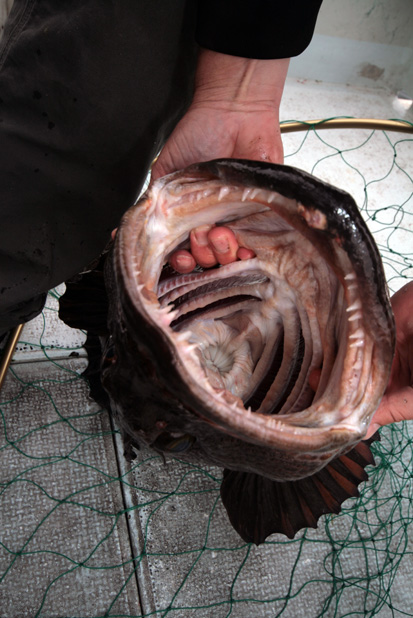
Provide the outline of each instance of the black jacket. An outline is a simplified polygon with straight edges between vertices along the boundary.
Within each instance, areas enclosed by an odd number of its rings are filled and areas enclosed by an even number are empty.
[[[261,59],[287,58],[301,54],[310,43],[314,30],[318,13],[322,0],[199,0],[196,37],[199,44],[207,49],[236,56]]]

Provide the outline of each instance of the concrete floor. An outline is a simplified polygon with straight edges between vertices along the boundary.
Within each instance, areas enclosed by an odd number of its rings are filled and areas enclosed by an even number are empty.
[[[126,617],[151,616],[218,618],[286,617],[413,616],[412,472],[412,427],[406,424],[382,430],[382,443],[376,447],[377,464],[359,500],[348,501],[340,515],[321,519],[318,530],[305,530],[292,541],[275,534],[260,548],[243,543],[229,524],[219,498],[220,470],[213,468],[200,469],[177,461],[165,463],[151,452],[142,452],[130,467],[124,458],[122,443],[106,412],[89,399],[87,385],[79,375],[87,363],[82,346],[84,334],[66,327],[58,321],[56,293],[51,294],[43,315],[26,325],[0,399],[0,452],[1,462],[0,509],[0,618]],[[289,134],[284,137],[286,163],[300,167],[353,193],[381,249],[391,291],[397,290],[413,273],[413,141],[408,135],[361,130]],[[322,118],[345,115],[395,119],[403,115],[392,95],[387,92],[288,79],[282,110],[282,120]],[[405,118],[412,120],[411,109]]]

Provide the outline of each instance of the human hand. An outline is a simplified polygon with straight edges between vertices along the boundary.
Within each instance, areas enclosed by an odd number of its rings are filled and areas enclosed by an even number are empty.
[[[272,104],[261,102],[239,102],[214,100],[193,102],[170,136],[152,168],[151,181],[194,163],[220,158],[234,158],[260,160],[280,163],[284,160],[279,123],[278,110]]]
[[[366,439],[372,435],[382,426],[406,420],[413,420],[413,281],[407,284],[394,294],[391,300],[396,324],[396,349],[388,385],[379,407],[375,413],[366,435]]]
[[[253,60],[226,55],[206,50],[201,50],[196,74],[194,98],[190,107],[169,138],[152,169],[152,180],[194,163],[223,157],[259,160],[280,163],[284,160],[279,123],[279,107],[288,66],[288,59],[274,60]],[[204,267],[210,267],[216,264],[226,264],[237,259],[245,259],[253,256],[253,252],[239,247],[233,233],[226,227],[204,226],[193,230],[190,237],[191,251],[176,251],[169,260],[174,269],[181,273],[191,272],[197,264]]]
[[[179,123],[166,144],[152,170],[152,180],[175,170],[182,168],[194,162],[209,160],[220,157],[244,158],[277,162],[282,162],[283,156],[277,113],[274,109],[254,109],[248,106],[234,110],[219,108],[215,103],[205,107],[194,105]],[[191,234],[191,252],[182,250],[171,255],[170,263],[175,270],[181,273],[191,272],[197,264],[204,267],[211,267],[218,263],[225,264],[235,260],[239,247],[232,232],[224,227],[213,227],[210,233],[204,226],[193,230]]]
[[[289,63],[289,59],[263,60],[249,59],[227,55],[205,49],[200,51],[195,78],[195,89],[192,103],[186,113],[177,125],[167,141],[152,169],[152,181],[160,177],[194,163],[223,157],[252,159],[282,163],[283,153],[279,123],[279,108]]]
[[[238,259],[249,259],[255,255],[252,250],[239,246],[234,234],[229,228],[222,226],[203,225],[193,229],[190,234],[190,251],[182,249],[177,251],[172,254],[169,260],[170,265],[178,272],[183,274],[192,272],[197,264],[205,268],[210,268],[218,264],[224,265],[235,261]]]

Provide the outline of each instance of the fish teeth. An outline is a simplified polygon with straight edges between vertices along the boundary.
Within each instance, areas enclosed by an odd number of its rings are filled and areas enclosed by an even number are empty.
[[[251,195],[251,199],[254,199],[261,191],[261,189],[257,188],[256,188],[252,190]]]
[[[282,430],[284,429],[283,423],[279,420],[273,417],[274,418],[269,418],[266,423],[270,427],[281,431]]]
[[[175,309],[171,309],[171,307],[167,305],[168,306],[160,307],[157,311],[158,317],[161,323],[164,327],[170,326],[171,323],[175,318],[178,315],[179,311]]]
[[[191,201],[194,202],[198,202],[209,197],[214,191],[214,189],[210,188],[199,191],[197,191],[192,197]]]
[[[186,349],[187,353],[192,354],[198,349],[198,345],[194,343],[190,343],[186,345]]]
[[[351,348],[355,348],[364,346],[364,339],[360,339],[351,343],[349,347]]]
[[[224,392],[223,390],[217,391],[219,390],[215,390],[215,397],[222,401],[226,401],[224,399]]]
[[[243,192],[241,199],[242,202],[246,201],[246,200],[249,196],[252,190],[253,189],[245,189]]]
[[[171,323],[179,314],[179,310],[175,309],[176,310],[170,310],[168,313],[167,311],[167,315]]]
[[[348,316],[348,321],[351,322],[356,320],[360,320],[362,317],[362,313],[361,311],[357,311],[354,313],[349,318]],[[348,309],[347,310],[348,312]]]
[[[353,272],[346,274],[344,278],[344,279],[348,281],[356,279],[356,274]]]
[[[346,312],[352,312],[361,309],[362,305],[360,299],[357,299],[357,300],[353,302],[353,304],[348,307],[347,306]]]
[[[171,307],[171,305],[166,305],[164,306],[160,306],[158,310],[159,313],[166,316],[170,316],[178,314],[178,310]]]
[[[360,328],[355,331],[355,332],[350,335],[349,334],[349,339],[362,339],[364,335],[364,333],[362,329]]]
[[[200,192],[201,193],[201,197],[197,199],[205,199],[212,195],[214,193],[214,189],[212,188],[208,188]]]
[[[218,201],[220,201],[230,192],[230,188],[225,186],[221,188],[218,195]]]
[[[187,332],[184,331],[182,332],[175,333],[175,337],[179,344],[182,344],[189,345],[190,333],[186,331]]]
[[[209,381],[205,374],[202,374],[202,378],[201,383],[203,388],[209,390],[211,390],[211,386]]]

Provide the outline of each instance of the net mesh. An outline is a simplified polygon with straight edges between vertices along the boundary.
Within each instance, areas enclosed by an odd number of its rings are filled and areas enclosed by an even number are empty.
[[[225,618],[276,617],[413,616],[412,478],[413,474],[412,427],[406,422],[382,429],[380,442],[372,445],[377,466],[368,468],[370,480],[361,487],[360,497],[345,502],[340,514],[322,517],[317,530],[305,529],[292,540],[274,534],[260,547],[244,543],[230,526],[218,495],[222,471],[211,467],[202,468],[179,461],[165,463],[152,452],[141,451],[131,464],[126,463],[119,434],[108,415],[89,398],[87,385],[81,374],[88,363],[83,350],[84,333],[66,328],[57,319],[57,300],[63,289],[51,291],[44,313],[25,328],[0,398],[1,448],[0,614],[3,618],[27,616],[40,617],[210,617]],[[413,140],[405,135],[374,130],[322,130],[311,128],[307,131],[284,136],[286,161],[352,193],[381,251],[390,290],[394,292],[413,276],[413,180],[411,174]]]

